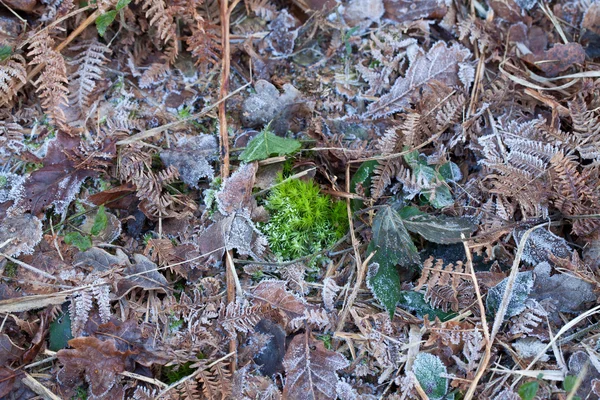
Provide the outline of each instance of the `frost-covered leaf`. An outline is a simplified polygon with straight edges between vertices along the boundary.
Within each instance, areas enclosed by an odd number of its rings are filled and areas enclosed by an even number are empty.
[[[359,188],[364,191],[364,196],[369,197],[372,183],[372,179],[373,173],[375,169],[379,164],[378,160],[365,161],[367,162],[362,163],[356,172],[353,176],[351,180],[350,189],[352,193],[357,193],[357,189]],[[352,209],[355,211],[361,209],[363,205],[363,200],[353,199],[352,202]]]
[[[433,80],[443,82],[450,86],[459,85],[459,64],[467,60],[471,54],[469,50],[457,44],[448,48],[443,41],[435,43],[428,53],[420,52],[411,64],[404,77],[399,77],[391,88],[390,92],[369,106],[364,116],[372,118],[380,118],[390,114],[404,110],[409,103],[411,94],[416,90],[423,87]]]
[[[532,231],[525,244],[522,259],[526,262],[535,265],[540,263],[549,261],[549,253],[559,258],[566,259],[571,259],[572,250],[565,239],[554,234],[545,228],[541,227]],[[519,243],[527,228],[514,230],[514,237],[516,242]]]
[[[286,282],[279,280],[262,280],[253,291],[252,296],[258,301],[262,303],[267,304],[274,308],[282,311],[287,315],[289,319],[297,318],[303,316],[306,310],[314,307],[307,304],[305,300],[286,289]]]
[[[211,162],[217,158],[218,154],[218,145],[214,136],[210,135],[199,135],[188,137],[186,136],[179,139],[176,146],[171,149],[161,151],[160,156],[166,166],[175,166],[179,172],[180,176],[184,183],[194,188],[198,188],[198,181],[202,178],[208,178],[212,180],[214,172]]]
[[[415,375],[420,385],[424,391],[431,400],[441,399],[446,394],[448,386],[448,379],[440,375],[448,373],[445,365],[444,365],[439,357],[428,353],[419,353],[415,359],[412,367],[412,371]]]
[[[551,276],[552,266],[547,262],[542,262],[533,269],[534,281],[531,296],[539,301],[546,300],[550,300],[555,304],[558,311],[573,313],[584,310],[584,303],[594,302],[596,298],[593,285],[585,281],[570,275],[559,273]]]
[[[522,8],[526,10],[529,10],[533,8],[537,2],[537,0],[515,0],[516,3]]]
[[[397,269],[398,264],[406,270],[420,264],[418,252],[398,213],[389,206],[384,206],[378,212],[373,223],[373,237],[367,250],[367,255],[375,251],[369,270],[367,283],[373,294],[392,316],[396,305],[400,298],[401,293],[400,286],[400,276]]]
[[[271,132],[271,131],[268,125],[257,135],[250,141],[246,149],[242,153],[239,158],[243,161],[248,162],[263,160],[271,156],[280,155],[278,156],[291,154],[297,151],[302,146],[297,140],[279,137]]]
[[[286,372],[286,378],[283,395],[287,399],[319,400],[336,399],[336,386],[339,380],[336,371],[350,365],[345,357],[339,353],[327,350],[322,342],[311,338],[308,332],[295,336],[289,345],[283,364]]]
[[[437,216],[426,214],[422,214],[412,216],[408,218],[403,218],[404,225],[409,231],[417,233],[424,237],[428,241],[441,244],[461,243],[461,234],[468,238],[471,233],[476,230],[477,226],[471,221],[465,218],[457,217],[453,217],[442,215]]]
[[[228,215],[234,211],[246,208],[250,209],[252,205],[252,189],[254,185],[256,173],[258,167],[257,163],[249,163],[241,166],[228,178],[224,182],[223,187],[217,192],[216,197],[218,207],[220,212],[224,215]]]
[[[23,195],[24,190],[23,185],[25,181],[25,177],[15,174],[8,172],[0,172],[0,203],[11,201],[15,202],[19,200]]]
[[[123,266],[127,265],[128,261],[127,255],[121,250],[117,248],[116,255],[113,255],[102,249],[94,247],[86,251],[76,254],[74,260],[77,264],[86,267],[91,267],[92,272],[96,272],[99,273],[107,271],[116,266],[122,265]]]
[[[17,257],[21,254],[30,254],[34,251],[34,247],[42,240],[42,222],[35,216],[28,214],[23,215],[12,217],[5,217],[0,224],[0,245],[5,245],[0,248],[1,252],[13,257]]]
[[[241,210],[227,217],[220,221],[221,225],[221,231],[223,231],[225,248],[228,250],[236,249],[240,255],[249,255],[258,260],[264,252],[268,243],[266,238],[256,227],[251,219],[248,210]]]
[[[89,167],[95,163],[101,164],[114,156],[114,145],[109,145],[104,151],[96,152],[91,156],[80,153],[81,142],[79,138],[72,137],[62,132],[58,132],[56,138],[49,143],[46,155],[42,161],[44,166],[30,174],[24,185],[24,196],[14,205],[15,209],[30,211],[35,215],[53,205],[55,214],[63,214],[78,192],[85,179],[96,176],[98,172]]]
[[[531,271],[519,272],[516,277],[509,300],[507,309],[504,318],[506,319],[519,314],[526,308],[526,300],[531,292],[533,287],[533,275]],[[494,315],[498,310],[503,298],[509,278],[505,278],[498,284],[489,290],[486,301],[487,311]]]
[[[532,359],[540,354],[543,354],[539,359],[540,361],[544,362],[549,360],[549,356],[541,352],[545,350],[546,344],[534,337],[526,337],[518,340],[513,343],[512,346],[522,359]]]
[[[254,86],[256,93],[252,95],[244,102],[243,109],[243,117],[248,125],[257,127],[266,125],[275,118],[277,114],[281,112],[286,107],[299,101],[300,92],[290,84],[283,85],[284,93],[280,94],[279,90],[271,83],[264,80],[258,80]]]

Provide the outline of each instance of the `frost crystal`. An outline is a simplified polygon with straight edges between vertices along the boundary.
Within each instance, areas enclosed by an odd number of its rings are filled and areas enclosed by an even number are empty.
[[[525,244],[522,259],[526,262],[535,265],[545,261],[549,261],[548,255],[552,254],[558,258],[569,259],[571,258],[572,250],[568,245],[566,240],[554,234],[547,229],[539,228],[531,232]],[[525,228],[520,230],[515,230],[514,235],[515,241],[519,244],[526,230]]]
[[[15,203],[24,195],[23,186],[26,178],[9,172],[0,172],[0,203],[13,200]]]
[[[532,337],[529,337],[518,340],[512,344],[513,347],[520,357],[526,359],[534,358],[545,349],[546,345],[538,339]],[[545,354],[538,360],[544,362],[549,360],[549,356]]]

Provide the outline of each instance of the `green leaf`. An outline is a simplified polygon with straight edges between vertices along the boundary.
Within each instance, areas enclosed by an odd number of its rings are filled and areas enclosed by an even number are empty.
[[[380,164],[375,160],[365,161],[367,162],[362,163],[352,178],[350,185],[351,192],[356,194],[356,188],[359,183],[364,190],[365,195],[368,196],[370,195],[370,191],[373,172],[376,166]],[[363,200],[352,199],[352,210],[356,211],[362,208],[363,204]]]
[[[522,400],[533,400],[535,397],[539,388],[539,383],[536,381],[533,381],[525,383],[519,387],[518,392],[518,393]]]
[[[438,356],[427,353],[418,353],[412,366],[412,370],[420,385],[424,391],[431,400],[437,400],[443,398],[446,394],[448,387],[448,379],[441,376],[443,374],[447,374],[447,370],[446,367]]]
[[[513,288],[504,319],[506,319],[519,314],[525,309],[525,302],[529,295],[533,287],[533,275],[531,271],[526,272],[518,272],[513,287]],[[489,290],[486,301],[486,305],[487,311],[494,315],[496,314],[500,305],[506,289],[508,278],[506,278]]]
[[[117,14],[117,10],[111,10],[97,17],[95,23],[96,21],[96,25],[98,32],[98,33],[102,38],[106,32],[107,29],[112,23],[115,19]]]
[[[12,54],[13,52],[11,47],[7,45],[1,45],[0,48],[0,61],[4,61],[9,58]]]
[[[116,7],[116,11],[119,11],[126,7],[131,1],[132,0],[118,0]]]
[[[410,268],[420,265],[420,259],[416,248],[398,213],[389,206],[385,206],[378,211],[375,217],[372,230],[373,236],[367,250],[367,254],[377,251],[370,262],[376,263],[380,266],[369,271],[368,284],[374,296],[386,309],[392,317],[402,292],[400,288],[400,276],[397,269],[398,263],[401,267]]]
[[[443,322],[453,318],[458,314],[451,312],[445,312],[440,309],[434,308],[426,302],[422,293],[411,291],[401,291],[401,297],[399,301],[400,306],[405,309],[416,312],[418,317],[421,318],[428,314],[430,321],[438,317]]]
[[[296,140],[278,137],[270,131],[269,126],[268,126],[250,141],[247,147],[240,156],[240,160],[247,162],[262,160],[275,155],[286,155],[296,152],[302,145]]]
[[[107,226],[108,220],[107,214],[106,214],[104,205],[101,205],[98,209],[97,213],[95,217],[93,225],[90,232],[92,236],[96,236],[105,230]]]
[[[563,382],[563,386],[568,395],[569,394],[575,389],[577,382],[577,376],[567,375],[564,380]],[[581,400],[581,396],[573,396],[573,400]]]
[[[449,244],[461,242],[461,233],[467,238],[477,227],[469,220],[465,218],[453,217],[443,215],[435,216],[427,214],[421,214],[412,216],[407,218],[403,218],[404,225],[408,230],[419,234],[428,241],[440,244]]]
[[[76,247],[81,251],[85,251],[92,247],[92,243],[89,237],[81,235],[79,232],[70,232],[64,236],[64,240],[66,244],[72,245]]]
[[[67,347],[67,342],[73,338],[71,330],[71,321],[70,316],[68,312],[59,315],[50,325],[49,330],[49,349],[53,351],[57,351],[63,349]]]
[[[458,181],[462,178],[462,174],[459,167],[455,163],[451,162],[446,162],[448,163],[442,164],[439,168],[439,172],[446,182],[454,182]]]

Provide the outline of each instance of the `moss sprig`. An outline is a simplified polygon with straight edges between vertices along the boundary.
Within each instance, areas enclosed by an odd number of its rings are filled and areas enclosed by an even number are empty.
[[[261,230],[267,236],[271,250],[283,260],[290,260],[306,256],[320,251],[330,246],[346,234],[348,227],[347,212],[344,203],[339,201],[332,201],[329,196],[321,194],[318,186],[312,181],[305,181],[297,179],[292,179],[281,183],[272,189],[264,207],[270,212],[271,216],[269,222],[262,225]]]

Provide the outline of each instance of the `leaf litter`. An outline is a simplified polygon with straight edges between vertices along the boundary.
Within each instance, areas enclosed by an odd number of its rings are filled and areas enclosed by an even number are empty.
[[[599,398],[600,361],[597,355],[600,221],[599,4],[590,1],[464,0],[214,1],[97,1],[79,9],[74,2],[9,0],[0,27],[0,397],[11,399],[47,398],[134,399],[512,399]]]

